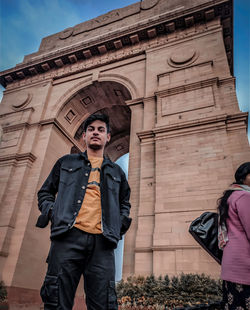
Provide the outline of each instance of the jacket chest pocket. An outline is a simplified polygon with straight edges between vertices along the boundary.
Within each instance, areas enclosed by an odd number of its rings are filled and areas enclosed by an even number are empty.
[[[120,192],[119,191],[121,180],[120,176],[114,176],[108,173],[106,174],[107,182],[107,187],[112,190],[116,191]]]
[[[67,167],[63,166],[61,167],[60,178],[60,183],[65,184],[63,185],[69,186],[77,180],[77,178],[79,171],[81,168],[81,166],[75,167]]]

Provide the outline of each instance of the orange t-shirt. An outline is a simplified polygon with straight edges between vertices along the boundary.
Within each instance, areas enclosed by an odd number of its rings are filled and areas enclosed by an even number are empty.
[[[101,206],[100,179],[100,169],[104,158],[92,157],[88,157],[91,164],[91,170],[86,191],[82,205],[80,210],[76,219],[75,227],[89,233],[96,234],[102,234],[101,219],[102,215]]]

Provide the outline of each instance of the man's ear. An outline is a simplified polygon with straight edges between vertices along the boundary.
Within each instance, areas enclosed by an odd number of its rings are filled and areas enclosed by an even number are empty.
[[[109,142],[111,138],[111,134],[110,131],[107,135],[107,142]]]
[[[86,132],[84,131],[82,135],[83,140],[85,140],[86,136]]]

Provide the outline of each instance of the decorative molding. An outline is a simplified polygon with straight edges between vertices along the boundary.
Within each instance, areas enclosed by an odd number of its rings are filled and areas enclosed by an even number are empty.
[[[10,125],[2,127],[3,131],[3,133],[5,133],[15,131],[21,130],[26,127],[26,128],[30,127],[30,124],[27,122],[22,122],[14,125]]]
[[[93,57],[92,56],[91,51],[89,49],[84,51],[83,50],[83,54],[86,59]]]
[[[71,54],[73,55],[69,55],[68,58],[71,64],[73,64],[77,62],[77,58],[75,54]]]
[[[218,84],[219,79],[218,77],[214,77],[216,78],[207,79],[196,82],[183,85],[166,89],[159,91],[155,92],[155,95],[161,98],[164,97],[173,95],[189,91],[207,87],[212,86]]]
[[[116,40],[115,42],[114,40],[114,45],[116,49],[119,49],[123,47],[122,42],[121,40]]]
[[[143,98],[135,98],[137,99],[127,100],[125,102],[128,107],[129,106],[139,105],[143,105]]]
[[[223,129],[228,131],[245,129],[246,131],[247,126],[248,112],[240,112],[230,115],[224,114],[190,121],[158,127],[151,130],[143,131],[137,133],[138,138],[140,139],[141,143],[147,142],[148,139],[154,138],[155,141],[165,138],[169,138],[184,135],[189,135],[194,133],[198,133],[210,131],[217,131]]]
[[[134,251],[136,253],[152,253],[153,251],[152,247],[136,247]]]
[[[8,116],[12,115],[16,115],[17,112],[7,112],[9,113],[0,114],[0,119],[5,117]],[[33,113],[34,109],[33,107],[29,107],[24,109],[21,111],[17,111],[22,114],[23,113],[26,111],[29,111],[29,109],[31,113],[32,111]]]
[[[51,70],[35,76],[27,77],[18,81],[14,81],[8,85],[8,89],[10,90],[15,88],[19,88],[26,85],[33,84],[38,81],[53,80],[53,81],[64,78],[84,72],[88,70],[100,67],[104,65],[111,64],[120,61],[132,58],[145,54],[146,51],[151,50],[156,48],[160,48],[166,45],[176,44],[178,40],[179,41],[185,41],[190,39],[194,34],[189,34],[184,37],[180,35],[180,37],[172,38],[172,41],[166,36],[157,37],[151,40],[150,47],[146,41],[141,41],[137,44],[131,45],[118,50],[110,51],[108,53],[94,57],[87,58],[83,60],[78,60],[76,63],[64,65],[65,66],[57,68],[57,70]],[[197,30],[196,36],[205,32],[209,31],[209,28]]]
[[[139,38],[138,34],[134,34],[136,35],[131,35],[130,38],[131,43],[134,44],[139,43]]]
[[[45,71],[49,71],[51,69],[49,63],[43,63],[45,64],[41,64],[42,69]]]
[[[70,109],[66,114],[64,117],[67,121],[71,124],[77,115],[77,111],[76,113],[73,109]]]
[[[183,50],[183,47],[181,50],[175,51],[175,53],[170,55],[170,57],[167,61],[168,65],[175,68],[180,68],[188,66],[193,63],[198,59],[199,55],[199,53],[191,46],[185,46],[185,50]]]
[[[84,62],[85,65],[81,64],[82,71],[92,67],[86,60],[99,53],[100,54],[94,57],[94,66],[101,65],[111,62],[110,58],[107,62],[104,59],[100,60],[100,57],[112,54],[110,52],[122,48],[124,44],[128,44],[131,48],[139,38],[139,45],[146,43],[146,48],[144,45],[144,51],[147,47],[149,39],[153,45],[155,40],[160,42],[163,34],[167,37],[172,32],[178,29],[193,27],[203,19],[209,23],[215,18],[222,18],[222,26],[225,29],[224,34],[225,45],[227,54],[230,59],[227,60],[232,67],[232,9],[226,0],[215,0],[213,2],[197,6],[191,9],[182,10],[179,7],[175,13],[169,11],[146,19],[128,27],[123,27],[102,35],[87,39],[85,44],[79,43],[73,44],[67,47],[48,52],[50,53],[34,56],[30,62],[25,62],[12,69],[3,71],[0,77],[0,83],[4,86],[17,80],[21,81],[25,78],[29,78],[35,75],[40,75],[48,77],[48,72],[53,78],[60,69],[57,59],[69,58],[69,62]],[[89,27],[93,28],[93,22],[99,21],[98,28],[109,22],[106,19],[111,13],[116,15],[120,20],[119,10],[115,10],[97,18],[84,23],[84,27],[89,23]],[[69,28],[60,33],[61,40],[71,35],[75,35],[82,32],[82,30],[78,31],[82,26],[81,24],[74,27],[73,34],[72,31],[73,28]],[[72,73],[78,70],[78,66],[72,67],[68,64],[64,66]],[[175,41],[179,38],[185,38],[178,32],[176,32]],[[194,33],[187,32],[184,37],[189,36],[197,35],[197,31]],[[203,31],[209,31],[210,26],[207,24]],[[155,4],[149,2],[143,2],[142,6],[150,3],[150,6]],[[49,69],[53,69],[57,68],[56,72]],[[125,51],[128,46],[124,46]],[[131,55],[135,55],[134,50]],[[130,57],[128,53],[125,57]],[[116,60],[121,59],[117,56]],[[212,8],[214,13],[210,12]]]
[[[211,60],[209,61],[207,61],[193,64],[189,64],[184,68],[177,68],[174,70],[169,71],[162,73],[158,75],[157,76],[159,82],[159,79],[163,77],[172,73],[179,72],[177,71],[182,71],[184,69],[189,69],[197,66],[197,67],[201,66],[205,66],[208,65],[213,66],[213,61]]]
[[[152,130],[149,130],[145,131],[137,133],[138,138],[140,139],[141,143],[142,144],[146,142],[148,142],[148,140],[152,141],[155,137],[154,131]]]
[[[232,131],[239,130],[241,129],[246,130],[247,128],[248,112],[242,112],[244,113],[240,113],[232,115],[228,115],[226,122],[227,130],[228,131]]]
[[[30,69],[29,67],[29,73],[30,71],[31,75],[37,75],[38,73],[37,69],[35,67],[31,67]]]
[[[37,158],[33,153],[29,152],[30,153],[25,153],[17,154],[19,153],[6,155],[4,156],[0,156],[0,165],[11,161],[16,163],[21,162],[28,162],[33,163],[36,159]]]
[[[17,96],[15,100],[16,100],[16,102],[12,104],[12,108],[16,111],[22,110],[24,108],[31,102],[32,98],[32,94],[28,92],[29,93],[23,93]]]
[[[92,98],[88,95],[88,96],[81,99],[80,100],[81,104],[85,107],[86,107],[91,104],[94,104],[94,99]]]

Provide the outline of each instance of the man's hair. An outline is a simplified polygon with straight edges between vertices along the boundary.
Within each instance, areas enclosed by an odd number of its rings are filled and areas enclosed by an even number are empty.
[[[84,128],[84,132],[86,132],[88,126],[91,125],[94,121],[99,120],[105,123],[106,124],[107,132],[108,133],[110,132],[109,117],[108,115],[104,114],[93,114],[90,116],[85,120],[83,130]]]

